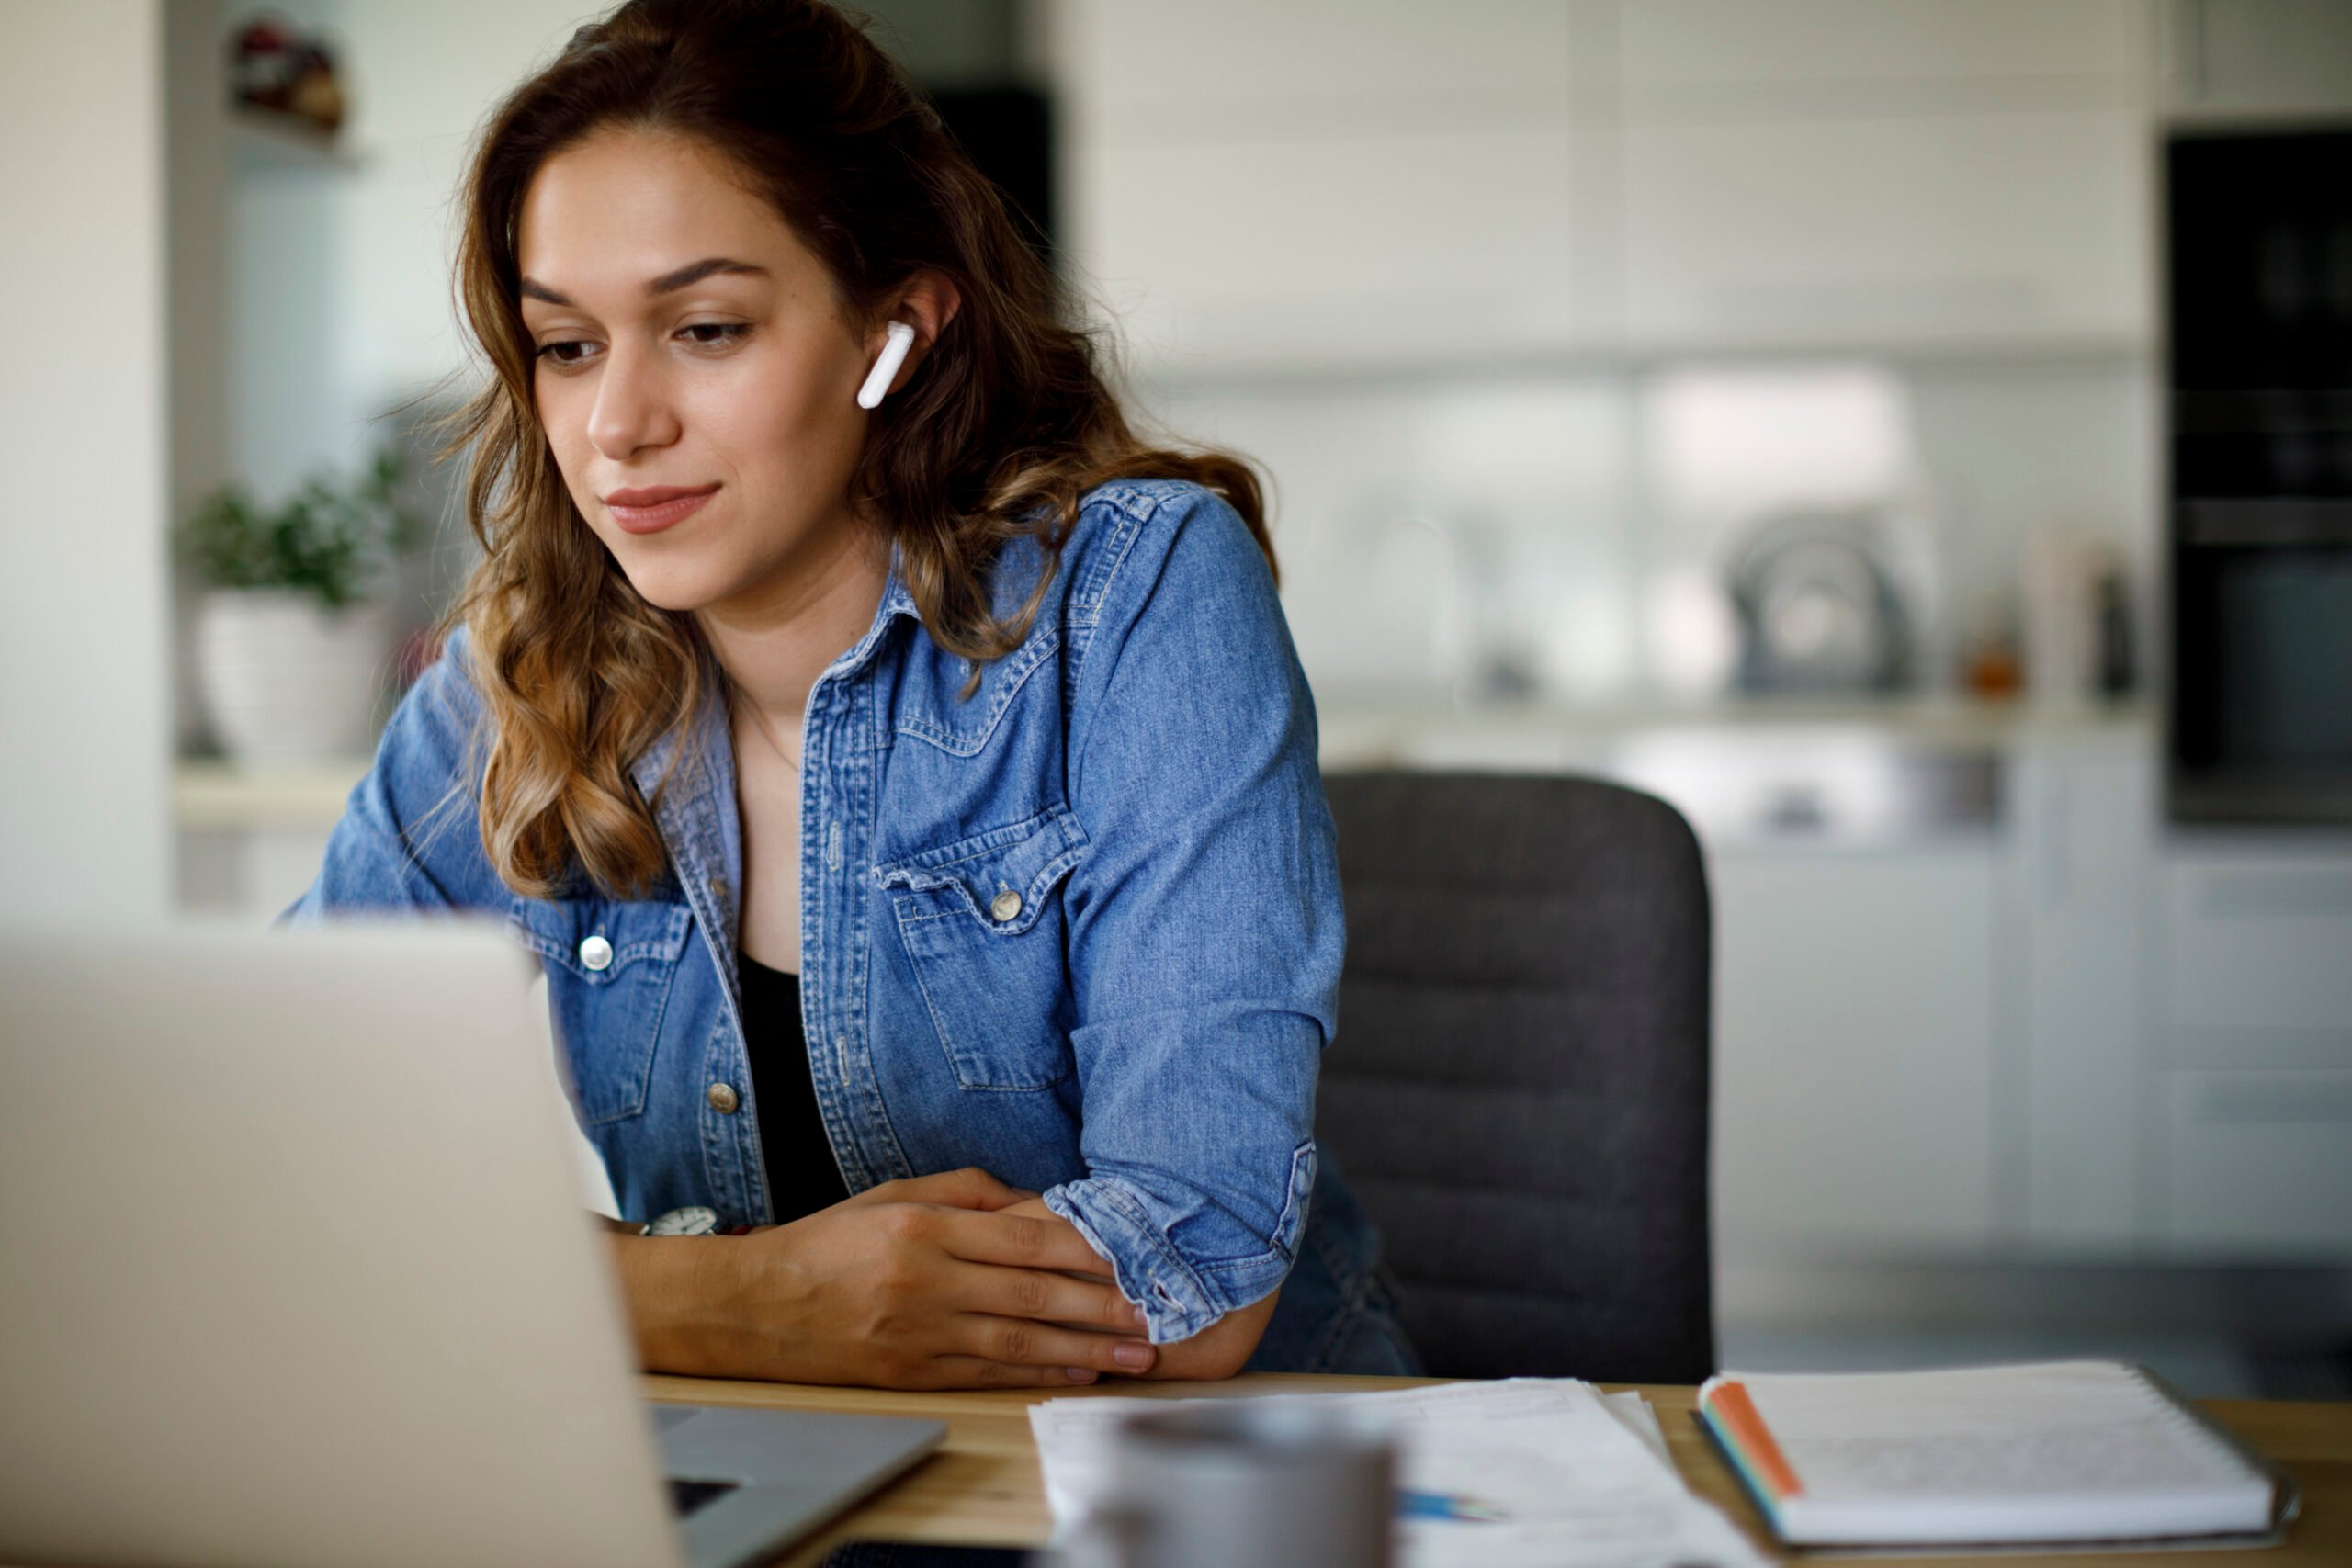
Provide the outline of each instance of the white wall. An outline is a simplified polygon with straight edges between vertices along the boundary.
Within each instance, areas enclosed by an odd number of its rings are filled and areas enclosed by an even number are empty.
[[[351,107],[343,139],[358,164],[353,172],[240,183],[240,350],[252,367],[281,367],[265,384],[247,370],[239,465],[266,488],[322,461],[356,462],[376,439],[368,422],[466,363],[451,288],[459,218],[456,196],[474,134],[502,96],[612,5],[590,0],[281,0],[276,8],[340,41]],[[943,76],[966,59],[993,59],[1014,18],[1005,5],[889,3],[861,7],[897,19],[886,37],[910,39],[910,53]]]
[[[301,29],[330,39],[345,82],[345,163],[241,160],[225,192],[232,262],[227,295],[229,468],[266,499],[275,499],[320,468],[356,469],[391,433],[376,422],[390,409],[464,365],[450,286],[457,225],[456,194],[474,130],[500,96],[602,8],[575,0],[507,0],[491,7],[443,0],[281,0],[274,8]],[[248,7],[215,0],[215,26],[224,37]],[[209,75],[216,67],[209,56],[192,64]]]
[[[507,0],[487,6],[460,0],[347,0],[335,10],[353,73],[348,139],[364,161],[347,190],[339,283],[345,328],[338,344],[340,394],[354,408],[377,412],[462,364],[452,291],[452,268],[458,221],[457,192],[475,130],[503,96],[566,41],[575,28],[610,7],[574,0]]]
[[[169,731],[165,644],[165,405],[161,8],[156,0],[0,1],[0,195],[6,197],[10,234],[0,249],[0,343],[6,344],[7,373],[0,378],[0,470],[6,477],[6,600],[0,603],[0,919],[155,917],[166,908]]]

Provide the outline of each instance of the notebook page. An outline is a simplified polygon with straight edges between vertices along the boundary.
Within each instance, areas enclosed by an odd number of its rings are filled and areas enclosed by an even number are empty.
[[[2068,1362],[1909,1373],[1739,1376],[1803,1488],[1781,1505],[1782,1525],[1791,1539],[1825,1543],[2090,1540],[2259,1532],[2269,1526],[2270,1482],[2126,1366],[2109,1362]]]

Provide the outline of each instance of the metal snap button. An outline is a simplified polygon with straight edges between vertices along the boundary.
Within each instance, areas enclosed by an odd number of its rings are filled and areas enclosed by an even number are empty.
[[[1023,908],[1023,899],[1019,893],[1009,888],[997,894],[989,903],[989,911],[993,918],[1000,922],[1010,921],[1019,915]]]
[[[614,950],[606,938],[599,934],[590,936],[582,942],[578,950],[578,956],[583,966],[592,971],[600,972],[607,968],[613,961]]]
[[[710,1084],[707,1091],[707,1100],[713,1109],[722,1114],[732,1114],[739,1109],[740,1098],[737,1090],[729,1084],[722,1081]]]

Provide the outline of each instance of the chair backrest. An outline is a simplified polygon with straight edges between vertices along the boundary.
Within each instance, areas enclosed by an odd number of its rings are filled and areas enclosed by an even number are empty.
[[[1432,1375],[1561,1375],[1615,1382],[1698,1382],[1713,1369],[1708,1193],[1710,910],[1702,859],[1690,827],[1671,806],[1622,786],[1584,779],[1376,773],[1328,775],[1349,927],[1337,1038],[1323,1060],[1317,1134],[1384,1234],[1407,1325]]]

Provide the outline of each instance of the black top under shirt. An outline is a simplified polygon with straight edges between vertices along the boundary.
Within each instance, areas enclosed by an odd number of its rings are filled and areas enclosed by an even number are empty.
[[[746,956],[740,960],[739,977],[746,1048],[761,1123],[762,1156],[775,1224],[790,1223],[848,1197],[819,1110],[808,1059],[797,976],[770,968]]]

